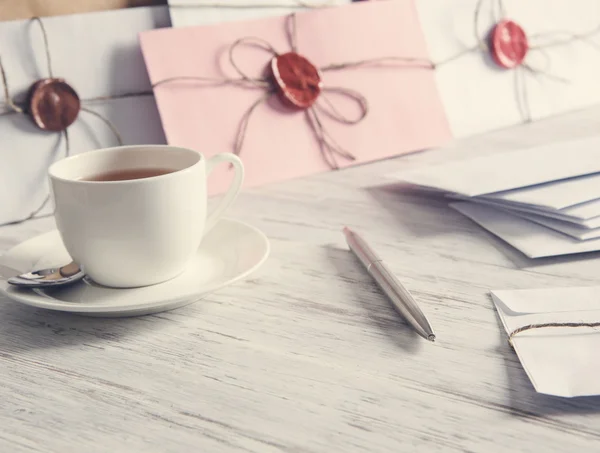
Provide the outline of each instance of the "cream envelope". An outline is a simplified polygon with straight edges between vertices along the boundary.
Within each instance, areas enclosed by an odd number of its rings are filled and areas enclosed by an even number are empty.
[[[438,146],[451,138],[431,68],[423,64],[390,62],[390,58],[419,58],[428,62],[428,55],[412,0],[366,2],[296,13],[297,51],[318,67],[387,58],[387,62],[322,72],[324,87],[348,89],[364,97],[368,103],[368,114],[357,124],[345,124],[326,115],[321,118],[326,134],[357,158],[354,162],[340,157],[337,164],[342,167]],[[158,30],[141,33],[141,43],[152,83],[175,77],[239,77],[229,62],[228,52],[234,41],[247,37],[262,39],[283,54],[291,50],[288,32],[292,20],[288,16],[208,26]],[[163,125],[169,144],[193,148],[209,155],[233,151],[241,121],[253,104],[265,96],[267,88],[217,84],[189,80],[162,84],[154,89]],[[307,122],[306,111],[286,109],[274,95],[268,103],[258,104],[248,124],[241,155],[246,167],[246,187],[303,176],[331,169],[322,156],[314,127]],[[262,49],[239,47],[236,51],[236,62],[246,74],[258,78],[271,63],[272,55]],[[358,108],[344,96],[327,94],[327,98],[344,115],[357,118]],[[218,168],[211,182],[210,193],[222,192],[229,182],[229,168]],[[316,102],[325,109],[322,95]]]
[[[169,25],[168,7],[147,7],[122,10],[43,18],[43,24],[47,34],[53,76],[65,79],[77,92],[82,101],[82,106],[95,112],[112,122],[122,137],[124,144],[164,143],[165,139],[138,41],[138,32]],[[0,115],[0,135],[2,139],[0,177],[4,190],[0,192],[0,224],[19,221],[38,209],[48,194],[47,167],[55,160],[65,156],[66,145],[61,133],[44,131],[36,127],[28,115],[11,113]],[[39,25],[35,20],[0,22],[0,53],[7,77],[10,95],[15,101],[23,100],[29,87],[38,79],[49,77],[43,35]],[[118,142],[116,136],[102,119],[82,110],[75,121],[68,129],[71,155],[101,147],[115,146]],[[39,215],[52,213],[50,202]],[[5,113],[10,111],[5,103],[0,110]],[[107,97],[112,99],[97,100]]]
[[[436,70],[438,84],[454,135],[459,138],[524,122],[529,117],[534,120],[591,105],[600,102],[600,91],[596,83],[600,77],[600,3],[596,0],[579,0],[572,2],[561,0],[501,0],[507,17],[521,26],[527,35],[531,47],[523,63],[535,69],[535,73],[521,67],[517,70],[500,69],[485,52],[474,50],[457,57],[467,49],[474,49],[478,44],[478,37],[485,42],[488,34],[497,21],[498,0],[481,0],[481,12],[476,26],[474,16],[479,0],[417,0],[417,8],[432,59],[439,64]],[[580,40],[565,43],[575,34],[592,33],[590,37],[591,43]]]
[[[256,19],[261,17],[280,16],[312,7],[334,6],[349,3],[353,0],[169,0],[172,23],[175,28],[198,25],[205,25],[240,20]]]
[[[600,239],[579,240],[515,215],[512,215],[504,210],[470,202],[450,203],[450,207],[458,211],[515,248],[530,258],[539,258],[600,251]]]
[[[600,381],[597,376],[600,371],[600,363],[597,359],[600,346],[600,332],[597,328],[582,326],[572,327],[545,327],[523,331],[513,336],[512,344],[521,363],[536,391],[546,394],[567,397],[587,396],[600,394]],[[526,326],[547,323],[589,323],[594,324],[600,322],[600,286],[556,288],[518,290],[492,290],[491,294],[499,316],[508,335],[517,329]]]

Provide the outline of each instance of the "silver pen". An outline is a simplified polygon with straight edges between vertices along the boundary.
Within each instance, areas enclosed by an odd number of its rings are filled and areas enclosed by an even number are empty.
[[[382,290],[388,297],[395,307],[414,328],[418,334],[430,341],[434,341],[436,337],[428,321],[409,292],[390,271],[365,241],[359,235],[345,226],[343,230],[348,245],[350,249],[357,257]]]

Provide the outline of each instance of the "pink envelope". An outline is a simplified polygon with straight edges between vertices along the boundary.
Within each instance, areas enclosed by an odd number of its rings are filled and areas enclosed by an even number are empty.
[[[357,159],[353,161],[337,156],[339,168],[438,146],[450,140],[451,134],[434,78],[434,70],[422,64],[380,62],[375,64],[322,72],[323,87],[342,88],[361,94],[368,102],[368,112],[362,121],[352,125],[342,122],[320,112],[320,119],[328,135]],[[366,2],[296,13],[295,20],[297,52],[319,69],[329,65],[393,57],[416,58],[429,62],[428,52],[412,0]],[[240,78],[229,59],[229,49],[236,40],[247,37],[260,38],[281,54],[292,51],[288,30],[292,19],[287,16],[248,21],[174,29],[163,29],[141,33],[140,40],[152,84],[174,77]],[[168,144],[195,149],[207,156],[234,150],[241,120],[255,102],[267,93],[267,88],[211,83],[194,80],[179,80],[157,86],[154,90]],[[246,169],[246,188],[333,169],[323,157],[315,131],[304,111],[287,107],[275,95],[255,109],[249,120],[240,154]],[[271,63],[272,55],[257,47],[241,46],[235,50],[235,62],[244,73],[254,77],[262,76]],[[357,104],[344,95],[327,93],[327,98],[345,116],[356,118],[360,113]],[[215,170],[210,182],[210,194],[222,193],[229,185],[231,169],[224,166]],[[326,102],[320,95],[316,103]]]

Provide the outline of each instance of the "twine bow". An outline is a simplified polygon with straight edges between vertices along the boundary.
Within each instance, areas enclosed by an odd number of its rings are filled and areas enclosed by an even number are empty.
[[[308,122],[318,142],[322,157],[329,167],[333,169],[338,169],[339,165],[336,158],[340,157],[351,161],[356,159],[354,155],[342,147],[331,135],[327,130],[323,121],[323,115],[327,116],[334,121],[348,125],[354,125],[359,123],[367,116],[369,108],[367,98],[357,91],[341,87],[332,87],[319,85],[320,93],[315,103],[303,109]],[[278,92],[272,76],[253,77],[245,73],[236,62],[235,54],[237,49],[243,45],[259,48],[270,54],[272,61],[283,56],[269,42],[257,37],[244,37],[235,41],[229,48],[229,61],[239,78],[217,78],[193,76],[180,76],[167,78],[154,83],[153,88],[166,84],[178,81],[190,81],[203,82],[219,85],[236,85],[248,88],[256,88],[264,91],[246,111],[242,116],[234,143],[233,152],[238,155],[241,153],[248,125],[253,112],[262,104]],[[377,64],[392,63],[412,64],[416,67],[428,69],[433,69],[433,64],[428,60],[418,58],[393,56],[387,57],[332,64],[316,69],[321,73],[364,67]],[[358,106],[359,114],[354,117],[344,115],[326,95],[332,93],[343,95],[352,101]],[[293,53],[298,54],[297,37],[296,14],[287,15],[286,30],[290,48]],[[309,85],[316,83],[316,81],[300,80],[305,90],[310,89]]]
[[[568,83],[568,80],[550,73],[551,64],[550,57],[546,51],[550,48],[569,44],[578,41],[585,42],[600,52],[600,45],[589,39],[600,32],[600,26],[589,31],[579,34],[567,31],[557,31],[535,34],[527,36],[528,46],[527,55],[532,51],[540,53],[546,62],[546,69],[535,68],[524,60],[516,66],[507,70],[514,70],[515,97],[523,122],[531,122],[532,118],[526,82],[526,73],[535,76],[543,76],[558,83]],[[478,52],[489,54],[494,50],[486,37],[480,35],[479,29],[481,13],[484,3],[491,2],[491,15],[492,23],[497,25],[507,17],[506,8],[503,0],[479,0],[474,11],[473,28],[477,44],[435,64],[435,66],[439,67],[454,61],[467,54]],[[565,39],[559,39],[544,44],[544,40],[553,37],[558,38],[562,37]]]

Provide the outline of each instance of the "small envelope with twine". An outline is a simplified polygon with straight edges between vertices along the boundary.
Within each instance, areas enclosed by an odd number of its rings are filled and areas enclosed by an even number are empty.
[[[164,136],[138,41],[138,33],[145,30],[170,26],[167,6],[157,6],[16,21],[0,23],[1,86],[0,131],[4,146],[0,150],[0,177],[4,190],[0,192],[0,224],[23,221],[34,216],[51,214],[47,169],[56,160],[71,154],[123,144],[165,143]]]
[[[432,58],[436,65],[436,77],[454,136],[463,137],[535,120],[600,103],[600,90],[597,85],[600,75],[600,3],[596,0],[579,0],[571,2],[560,0],[417,0],[418,13]]]
[[[600,347],[600,286],[556,288],[518,290],[493,290],[491,294],[498,313],[511,344],[536,391],[546,394],[564,397],[572,397],[596,395],[600,394],[600,363],[597,358]]]
[[[221,152],[234,152],[240,155],[246,167],[245,186],[249,187],[294,178],[439,146],[450,140],[450,132],[434,80],[434,74],[412,0],[401,0],[390,2],[362,2],[343,6],[305,11],[284,16],[214,25],[150,31],[141,34],[141,43],[165,132],[169,144],[191,148],[210,156]],[[209,182],[210,194],[220,193],[227,187],[231,176],[230,169],[218,168]]]

